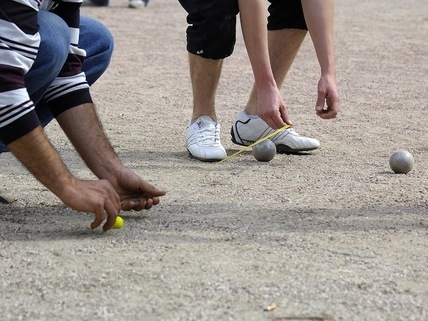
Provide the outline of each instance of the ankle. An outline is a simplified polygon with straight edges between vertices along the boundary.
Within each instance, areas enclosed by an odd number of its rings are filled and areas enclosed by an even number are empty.
[[[210,117],[212,121],[217,122],[217,117],[215,113],[208,113],[204,114],[200,113],[197,114],[195,113],[192,114],[191,123],[193,123],[199,118],[203,116],[205,116]]]

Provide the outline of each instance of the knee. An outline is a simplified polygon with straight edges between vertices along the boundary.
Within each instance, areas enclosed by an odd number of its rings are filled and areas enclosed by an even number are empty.
[[[112,35],[108,28],[101,23],[96,20],[92,19],[88,17],[82,16],[80,26],[80,32],[79,47],[85,49],[87,53],[87,57],[91,57],[95,56],[103,61],[109,61],[113,53],[114,47],[114,40]]]
[[[105,72],[110,63],[114,48],[114,41],[111,33],[103,24],[93,19],[86,17],[81,17],[80,30],[79,47],[86,51],[86,57],[83,64],[83,71],[85,72],[88,83],[91,85]]]
[[[99,52],[99,54],[104,55],[107,59],[108,57],[109,60],[113,53],[114,47],[114,39],[111,33],[108,28],[101,24],[101,23],[97,22],[99,26],[98,25],[97,32],[97,39],[99,42],[98,46]]]

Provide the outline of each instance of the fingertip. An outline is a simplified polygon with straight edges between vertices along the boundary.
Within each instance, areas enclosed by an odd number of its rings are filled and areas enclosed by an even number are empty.
[[[106,232],[111,229],[113,225],[108,222],[106,222],[103,226],[103,231]]]
[[[146,203],[144,208],[146,209],[150,209],[154,204],[154,203],[153,199],[148,199],[147,198]]]
[[[100,224],[95,221],[93,222],[92,222],[90,226],[92,230],[96,229]]]
[[[158,190],[158,195],[156,196],[163,196],[168,192],[165,190]]]
[[[287,125],[287,122],[281,118],[279,118],[279,120],[277,122],[277,127],[278,129],[283,127]]]
[[[293,123],[290,119],[287,118],[283,119],[282,127],[281,125],[279,128],[282,128],[286,126],[293,126]]]
[[[122,210],[125,211],[129,211],[133,210],[138,211],[142,209],[141,204],[140,206],[141,200],[128,200],[124,202],[123,202],[121,206]]]
[[[112,228],[116,221],[116,219],[117,215],[109,215],[106,222],[103,226],[103,231],[106,232]]]

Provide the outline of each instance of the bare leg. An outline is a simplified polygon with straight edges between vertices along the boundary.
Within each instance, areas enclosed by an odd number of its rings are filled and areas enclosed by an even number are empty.
[[[203,115],[211,117],[213,121],[217,121],[217,117],[215,111],[215,96],[221,73],[223,60],[216,60],[206,59],[193,54],[189,53],[190,74],[193,92],[193,106],[192,123],[198,118]]]
[[[190,74],[193,92],[193,110],[191,122],[186,129],[186,147],[191,156],[202,161],[217,161],[226,158],[227,154],[220,141],[220,125],[217,120],[215,109],[215,96],[220,77],[223,60],[216,60],[206,59],[189,53]],[[208,117],[212,118],[209,121]]]
[[[274,77],[277,84],[278,88],[282,87],[285,78],[307,33],[305,30],[293,29],[281,29],[281,30],[268,31],[269,54]],[[257,99],[257,93],[254,86],[253,87],[252,92],[245,108],[245,113],[256,115]]]

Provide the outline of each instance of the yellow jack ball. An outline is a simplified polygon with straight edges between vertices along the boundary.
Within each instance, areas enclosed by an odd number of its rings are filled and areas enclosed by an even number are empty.
[[[124,224],[124,220],[119,216],[117,216],[116,220],[112,228],[114,229],[118,229],[122,228]]]

